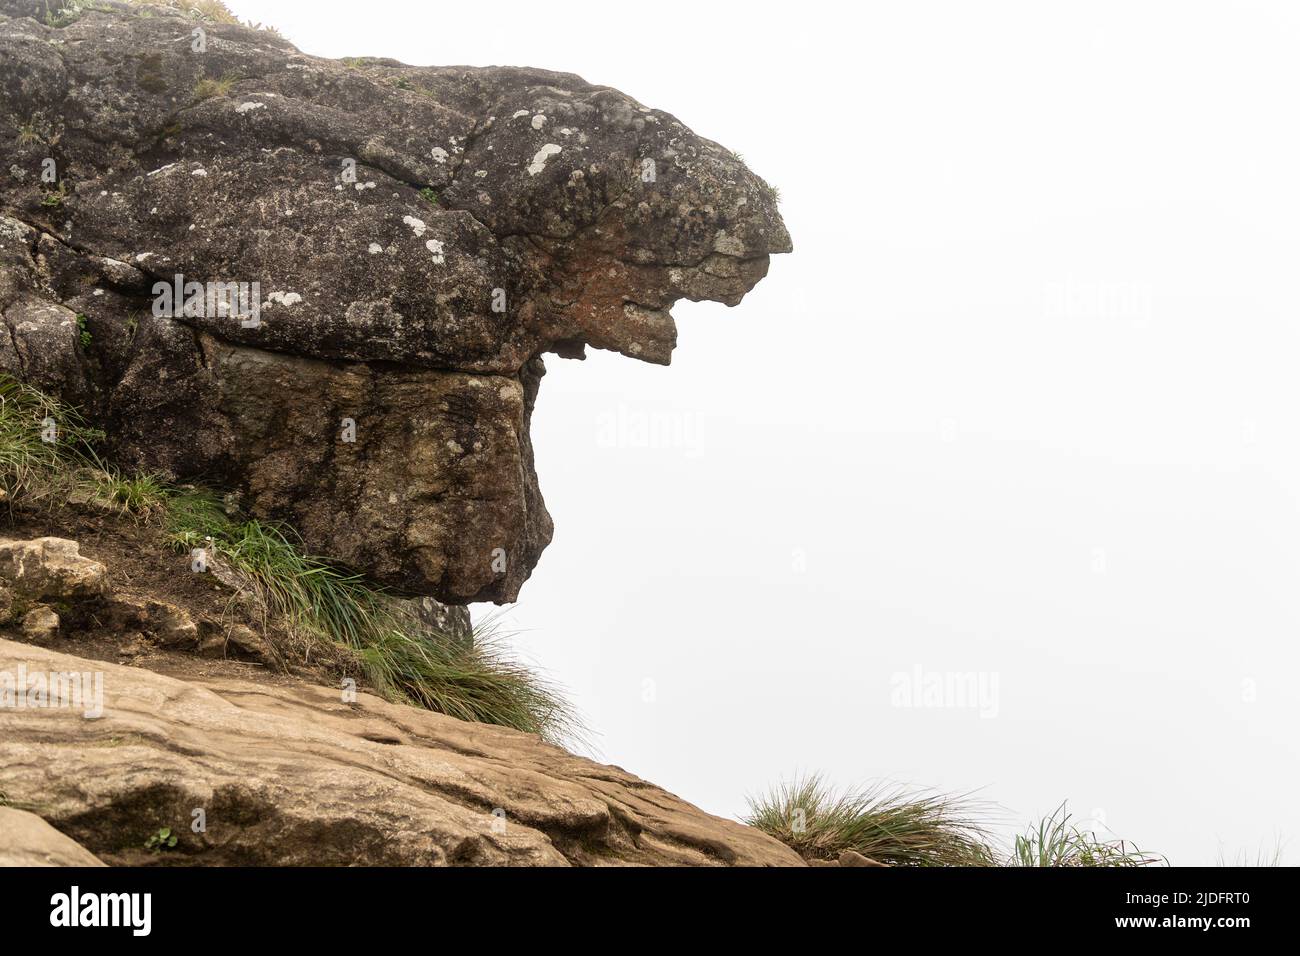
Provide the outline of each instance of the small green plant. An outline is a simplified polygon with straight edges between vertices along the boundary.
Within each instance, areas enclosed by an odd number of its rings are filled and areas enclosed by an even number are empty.
[[[1016,836],[1012,853],[1011,865],[1023,867],[1139,867],[1165,862],[1162,857],[1142,852],[1136,846],[1121,840],[1109,841],[1098,839],[1095,834],[1081,829],[1070,823],[1070,816],[1063,802],[1054,812],[1028,828],[1025,833]]]
[[[346,67],[350,69],[360,69],[364,64],[364,58],[360,57],[343,57],[340,62]]]
[[[41,206],[47,208],[61,208],[68,194],[65,183],[59,182],[54,189],[48,191],[40,201]]]
[[[421,197],[434,206],[439,206],[439,198],[437,193],[430,187],[427,186],[420,189],[419,193]]]
[[[20,146],[28,145],[41,141],[41,136],[37,131],[35,121],[30,121],[19,126],[17,141]]]
[[[163,827],[149,837],[144,844],[144,848],[154,853],[159,853],[167,849],[173,849],[177,846],[178,838],[169,827]]]
[[[82,350],[89,350],[93,342],[93,337],[87,326],[87,316],[79,313],[76,317],[76,323],[78,330],[78,340]]]
[[[405,90],[413,90],[415,87],[409,80],[403,77],[398,77],[390,81],[391,85],[398,89]]]

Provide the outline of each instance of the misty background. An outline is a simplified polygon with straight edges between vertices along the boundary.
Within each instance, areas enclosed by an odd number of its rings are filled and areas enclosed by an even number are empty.
[[[846,785],[880,778],[980,796],[1003,806],[1011,830],[1067,801],[1075,818],[1189,865],[1255,856],[1300,833],[1300,649],[1300,448],[1296,264],[1300,259],[1299,8],[1280,2],[911,3],[609,2],[433,4],[395,0],[226,0],[239,16],[273,25],[308,54],[389,56],[412,64],[527,65],[565,71],[621,90],[739,153],[779,191],[795,247],[740,306],[678,304],[679,348],[669,369],[595,351],[583,364],[550,356],[533,425],[539,477],[557,532],[507,622],[522,655],[568,687],[596,733],[600,755],[718,815],[743,814],[746,796],[803,770]]]

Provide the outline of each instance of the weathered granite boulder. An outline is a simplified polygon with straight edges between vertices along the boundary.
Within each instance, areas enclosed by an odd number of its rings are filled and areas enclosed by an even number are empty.
[[[22,540],[0,537],[0,624],[7,623],[14,615],[22,616],[41,601],[62,602],[93,600],[104,595],[106,569],[100,562],[81,556],[78,542],[62,538],[50,537]]]
[[[793,851],[758,830],[712,816],[617,767],[600,765],[514,730],[473,723],[359,694],[351,702],[331,688],[222,680],[187,682],[139,668],[112,665],[0,639],[0,791],[14,804],[31,810],[109,864],[274,865],[804,865]],[[144,849],[147,838],[165,827],[178,835],[177,846],[153,854]]]
[[[587,345],[666,365],[676,342],[670,307],[681,298],[736,304],[767,272],[769,255],[791,250],[772,190],[731,152],[692,133],[672,116],[569,74],[522,68],[410,67],[386,59],[331,61],[304,55],[275,34],[107,0],[75,16],[44,18],[61,0],[0,0],[0,318],[0,371],[9,371],[83,405],[110,436],[111,454],[121,466],[238,489],[253,514],[293,522],[310,547],[390,584],[452,603],[514,599],[552,534],[535,475],[528,427],[547,352],[579,358]]]

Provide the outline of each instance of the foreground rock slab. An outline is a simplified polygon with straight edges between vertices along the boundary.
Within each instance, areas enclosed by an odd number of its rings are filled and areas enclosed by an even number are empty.
[[[757,830],[710,815],[617,767],[600,765],[516,731],[462,721],[360,694],[349,704],[337,690],[306,685],[291,687],[228,680],[190,683],[140,669],[116,666],[0,639],[0,790],[110,864],[279,865],[804,865],[793,851]],[[180,835],[176,847],[148,853],[144,843],[165,827]],[[16,682],[29,687],[39,676],[48,682],[44,700],[19,693]],[[102,716],[90,720],[82,714],[95,711],[95,687],[102,688]],[[49,675],[86,675],[80,681]]]
[[[39,817],[29,812],[9,807],[0,806],[0,867],[27,867],[36,866],[57,867],[66,866],[87,867],[103,867],[103,862],[72,840],[60,833]]]

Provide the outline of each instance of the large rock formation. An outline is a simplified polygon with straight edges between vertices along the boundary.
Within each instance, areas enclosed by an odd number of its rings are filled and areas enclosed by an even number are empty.
[[[769,254],[791,249],[772,190],[732,153],[692,133],[671,116],[569,74],[517,68],[411,67],[388,60],[331,61],[304,55],[271,32],[188,20],[174,11],[104,1],[78,15],[44,16],[66,0],[0,0],[0,317],[0,371],[10,371],[83,405],[109,435],[112,456],[124,467],[236,488],[253,514],[291,521],[311,548],[393,585],[455,603],[513,600],[552,534],[534,472],[528,425],[547,351],[578,358],[586,345],[667,364],[676,338],[670,307],[681,298],[737,303],[767,271]],[[179,276],[205,293],[171,315],[159,289]],[[210,283],[248,283],[249,300],[233,302]]]
[[[711,816],[617,767],[599,765],[522,733],[385,702],[364,693],[347,702],[336,689],[223,680],[187,682],[140,669],[112,665],[0,639],[0,793],[8,802],[38,814],[68,837],[110,864],[616,865],[803,865],[796,853],[757,830]],[[146,850],[148,839],[164,828],[178,836],[176,847]],[[28,842],[74,857],[75,847],[35,837]]]

